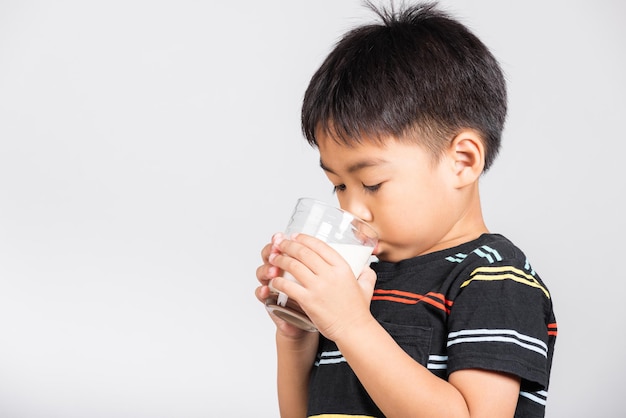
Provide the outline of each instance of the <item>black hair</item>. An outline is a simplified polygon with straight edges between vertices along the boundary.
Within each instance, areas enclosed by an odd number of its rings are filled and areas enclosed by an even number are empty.
[[[487,47],[465,26],[437,8],[437,3],[421,3],[411,6],[402,6],[401,10],[377,8],[369,1],[365,4],[377,14],[382,22],[363,25],[349,31],[339,41],[313,76],[305,93],[302,109],[302,128],[304,136],[313,147],[317,145],[316,133],[322,132],[347,145],[367,139],[382,141],[388,135],[404,140],[416,140],[432,151],[433,155],[439,155],[453,137],[463,129],[473,129],[480,135],[485,147],[485,171],[489,168],[499,150],[507,105],[506,83],[500,66]]]

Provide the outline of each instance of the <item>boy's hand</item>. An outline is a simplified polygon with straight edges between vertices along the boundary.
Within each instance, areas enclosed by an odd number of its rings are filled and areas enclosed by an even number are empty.
[[[336,251],[323,241],[305,234],[299,234],[290,240],[279,235],[275,241],[276,250],[267,250],[268,262],[272,265],[267,267],[268,274],[264,276],[271,279],[273,288],[283,292],[297,301],[322,334],[333,341],[347,327],[358,326],[362,321],[372,319],[369,307],[376,279],[374,271],[367,266],[356,281],[349,265]],[[279,276],[278,271],[288,271],[297,279],[300,284],[287,280]]]
[[[256,274],[257,278],[261,285],[255,289],[255,294],[258,300],[265,304],[266,299],[270,296],[271,290],[269,286],[270,282],[275,278],[282,275],[282,270],[279,268],[270,264],[269,259],[272,254],[279,254],[280,250],[278,248],[277,243],[284,239],[283,233],[277,233],[272,238],[272,242],[268,244],[262,249],[261,253],[263,264],[257,268]],[[270,316],[276,325],[278,332],[287,338],[294,339],[299,339],[311,333],[300,329],[270,313]]]

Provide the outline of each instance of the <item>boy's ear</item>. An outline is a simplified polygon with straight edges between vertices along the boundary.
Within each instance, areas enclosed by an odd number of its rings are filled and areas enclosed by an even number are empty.
[[[464,130],[457,135],[451,142],[449,150],[449,155],[455,179],[455,186],[459,188],[463,187],[478,180],[484,169],[485,153],[483,142],[478,134],[472,130]]]

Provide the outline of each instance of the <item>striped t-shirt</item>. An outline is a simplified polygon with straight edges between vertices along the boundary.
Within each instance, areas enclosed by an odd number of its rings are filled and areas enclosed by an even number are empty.
[[[475,240],[456,247],[393,263],[379,262],[371,264],[378,276],[371,304],[371,312],[402,348],[415,360],[444,380],[453,371],[474,368],[509,373],[521,377],[521,388],[515,417],[544,417],[553,352],[557,331],[551,295],[520,249],[499,234],[485,234]],[[310,379],[308,415],[313,417],[347,416],[384,417],[370,398],[333,342],[320,335],[320,346]],[[384,367],[385,358],[371,359]]]

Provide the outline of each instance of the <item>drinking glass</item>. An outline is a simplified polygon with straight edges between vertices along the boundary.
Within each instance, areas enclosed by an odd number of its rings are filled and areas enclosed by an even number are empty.
[[[334,206],[311,198],[299,198],[286,228],[285,235],[288,237],[295,233],[300,233],[313,236],[325,242],[339,253],[349,264],[355,277],[358,277],[371,258],[372,253],[377,243],[377,233],[367,223],[350,213]],[[304,330],[315,332],[316,328],[297,302],[281,292],[272,292],[265,302],[266,309],[282,319]],[[290,273],[284,271],[283,278],[298,282]]]

